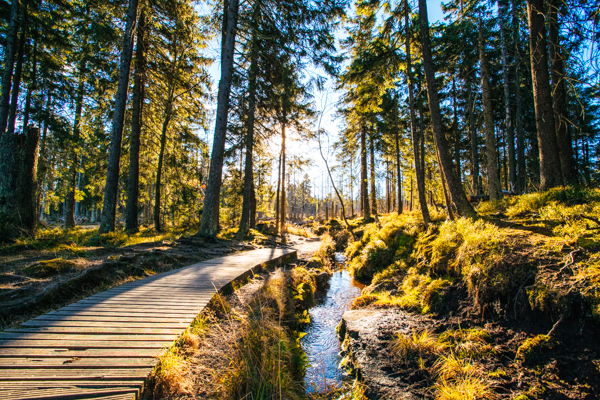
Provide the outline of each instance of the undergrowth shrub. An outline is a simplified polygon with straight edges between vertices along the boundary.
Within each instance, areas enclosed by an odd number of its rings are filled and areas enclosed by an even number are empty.
[[[311,267],[316,268],[323,268],[330,272],[332,264],[332,260],[335,254],[336,248],[335,241],[329,233],[324,233],[321,237],[321,244],[319,248],[313,255],[310,261]]]
[[[414,212],[401,215],[389,215],[381,218],[381,228],[375,223],[370,224],[365,227],[362,238],[349,244],[346,251],[346,255],[349,261],[348,266],[352,275],[360,280],[367,281],[372,279],[374,275],[382,271],[395,261],[408,257],[412,251],[416,236],[421,226]]]
[[[292,289],[294,294],[294,298],[303,308],[307,308],[314,304],[314,294],[316,290],[316,284],[315,279],[307,269],[301,266],[292,269],[290,274],[292,282]]]

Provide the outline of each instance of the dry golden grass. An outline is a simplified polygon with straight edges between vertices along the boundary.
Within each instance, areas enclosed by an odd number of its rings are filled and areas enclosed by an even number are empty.
[[[451,349],[456,354],[462,358],[476,359],[489,354],[494,350],[490,344],[491,338],[487,331],[480,329],[462,329],[460,328],[456,330],[447,330],[439,336],[438,341]]]
[[[444,381],[454,380],[466,377],[481,377],[485,375],[483,368],[475,364],[469,359],[460,358],[453,353],[451,353],[447,356],[441,356],[435,363],[433,368],[438,379]]]
[[[154,385],[154,398],[167,398],[178,395],[190,393],[192,388],[192,381],[188,374],[188,364],[181,353],[179,347],[172,346],[160,359],[152,374]]]
[[[421,359],[439,355],[444,349],[443,345],[439,344],[435,336],[427,330],[424,330],[420,332],[415,332],[411,335],[407,335],[398,333],[392,345],[392,353],[399,361],[406,362],[416,358]]]
[[[317,236],[312,230],[310,227],[301,226],[294,224],[290,223],[286,223],[286,232],[292,234],[308,238],[312,238]]]
[[[498,398],[497,394],[494,391],[491,382],[484,378],[473,376],[465,376],[460,378],[448,381],[443,380],[435,384],[436,394],[436,400],[494,400]]]

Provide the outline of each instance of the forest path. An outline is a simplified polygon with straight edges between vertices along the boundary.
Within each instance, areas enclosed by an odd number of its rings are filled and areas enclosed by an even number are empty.
[[[165,350],[193,321],[197,315],[208,303],[215,293],[233,280],[249,276],[262,264],[282,264],[297,256],[296,248],[282,249],[263,248],[209,260],[122,285],[25,322],[20,327],[0,332],[0,399],[138,399],[142,394],[147,377]],[[299,243],[296,247],[305,247]]]

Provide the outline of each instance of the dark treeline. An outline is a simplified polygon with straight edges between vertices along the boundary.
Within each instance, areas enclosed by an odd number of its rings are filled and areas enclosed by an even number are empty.
[[[69,1],[12,0],[0,2],[0,55],[3,63],[0,102],[0,227],[5,238],[34,234],[40,221],[58,221],[67,230],[84,221],[99,222],[99,233],[110,233],[120,226],[133,233],[143,224],[163,231],[167,225],[200,224],[199,235],[212,238],[225,226],[238,226],[241,237],[256,225],[257,215],[274,217],[279,231],[285,230],[286,219],[318,213],[361,212],[367,218],[380,212],[419,207],[428,222],[428,208],[445,204],[450,215],[475,215],[467,196],[498,198],[506,193],[521,193],[560,186],[597,183],[598,85],[598,5],[568,0],[502,0],[496,3],[452,1],[444,5],[448,21],[429,25],[425,0],[392,2],[331,0],[263,0],[198,3],[189,0]],[[313,181],[303,173],[311,161],[289,153],[290,138],[321,139],[313,121],[322,116],[315,108],[314,95],[324,89],[326,79],[335,80],[343,95],[337,111],[345,126],[335,145],[339,164],[323,175],[330,178],[327,202],[316,202]],[[211,43],[220,43],[220,76],[213,86],[209,74]],[[335,32],[343,22],[346,34],[341,43],[349,62],[343,71],[343,57],[336,49]]]

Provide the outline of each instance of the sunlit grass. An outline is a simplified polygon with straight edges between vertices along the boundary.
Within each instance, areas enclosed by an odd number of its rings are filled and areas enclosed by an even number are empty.
[[[153,228],[141,228],[138,233],[130,234],[122,230],[104,234],[98,234],[98,228],[90,229],[83,227],[78,227],[67,231],[57,228],[40,230],[36,238],[26,237],[20,238],[14,244],[0,245],[0,254],[11,254],[29,250],[59,252],[74,256],[87,256],[90,249],[100,247],[117,248],[146,243],[166,241],[173,241],[184,235],[194,234],[196,229],[191,227],[183,228],[168,229],[158,234]]]
[[[294,224],[290,223],[286,223],[286,229],[287,233],[305,237],[307,238],[311,238],[316,237],[316,236],[310,227],[305,226],[301,226]]]
[[[181,353],[180,347],[174,345],[169,348],[167,352],[159,358],[158,362],[153,371],[152,376],[154,383],[154,395],[158,398],[164,398],[170,396],[190,393],[192,386],[192,382],[187,374],[189,365]]]
[[[420,332],[414,332],[410,335],[398,333],[393,342],[391,350],[394,357],[403,362],[407,362],[414,359],[422,360],[424,358],[440,355],[444,349],[444,346],[438,342],[436,336],[426,329]]]
[[[453,352],[462,358],[476,359],[492,353],[491,338],[488,332],[482,329],[470,328],[472,329],[464,329],[460,328],[456,330],[448,330],[444,332],[439,336],[438,340],[448,348],[452,349]]]

